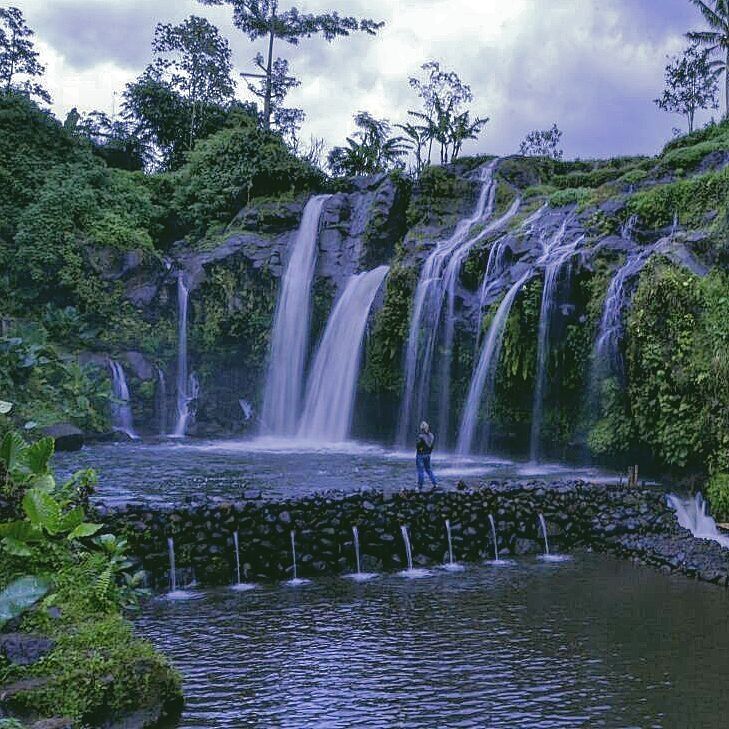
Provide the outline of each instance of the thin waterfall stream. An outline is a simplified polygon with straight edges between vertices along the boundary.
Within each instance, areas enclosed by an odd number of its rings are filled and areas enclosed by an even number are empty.
[[[345,576],[358,582],[365,582],[377,577],[376,573],[362,572],[360,546],[359,531],[357,526],[352,526],[353,542],[355,557],[356,572]]]
[[[242,581],[239,539],[239,533],[237,529],[233,533],[234,553],[236,568],[236,581],[231,587],[231,589],[241,592],[250,590],[256,588],[255,584]]]
[[[108,361],[112,376],[112,384],[114,399],[111,407],[112,421],[114,430],[123,433],[133,440],[140,439],[134,428],[130,395],[123,367],[120,363],[115,360]]]

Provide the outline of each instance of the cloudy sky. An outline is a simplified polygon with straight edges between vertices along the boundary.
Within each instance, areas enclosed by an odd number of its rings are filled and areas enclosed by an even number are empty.
[[[292,71],[303,83],[290,97],[291,103],[304,109],[308,117],[303,134],[324,138],[328,145],[340,143],[351,130],[351,116],[362,108],[395,122],[405,121],[408,109],[418,103],[406,80],[428,59],[437,59],[471,85],[475,96],[474,111],[492,118],[482,138],[466,150],[511,154],[528,131],[558,123],[563,130],[566,155],[583,157],[656,152],[683,121],[657,109],[651,100],[661,93],[666,55],[679,52],[685,44],[684,31],[702,26],[701,17],[688,0],[300,0],[295,4],[303,11],[321,11],[335,7],[341,12],[387,21],[378,37],[358,36],[328,44],[323,39],[305,39],[297,49],[281,43],[276,50],[290,59]],[[110,113],[126,83],[136,77],[150,60],[150,44],[156,22],[176,22],[191,14],[203,15],[216,24],[230,41],[237,70],[246,70],[262,43],[253,43],[233,27],[229,7],[209,8],[193,0],[10,0],[23,10],[36,35],[56,113],[62,116],[74,105],[81,111],[100,109]]]

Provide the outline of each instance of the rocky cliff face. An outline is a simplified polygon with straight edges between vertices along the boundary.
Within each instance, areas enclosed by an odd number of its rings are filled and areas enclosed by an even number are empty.
[[[491,216],[472,225],[447,307],[434,326],[442,327],[446,315],[454,330],[449,344],[438,332],[426,411],[435,420],[444,388],[450,395],[450,413],[440,427],[453,443],[483,337],[508,289],[530,272],[507,320],[491,410],[479,413],[479,420],[492,419],[498,446],[524,451],[538,376],[545,380],[543,441],[561,449],[585,446],[589,424],[585,425],[585,401],[590,398],[591,358],[615,277],[631,260],[638,262],[618,294],[618,348],[623,348],[625,316],[645,263],[655,258],[698,278],[726,264],[720,241],[725,207],[726,155],[709,150],[687,170],[669,163],[676,150],[658,159],[643,158],[587,163],[558,163],[514,157],[497,162]],[[130,372],[135,417],[142,433],[162,432],[174,418],[178,312],[177,279],[182,274],[189,289],[189,367],[201,384],[191,435],[241,434],[255,427],[279,282],[290,254],[306,199],[258,201],[241,210],[224,230],[202,241],[177,243],[166,260],[153,260],[132,254],[104,261],[106,276],[123,284],[128,298],[142,310],[153,331],[153,341],[118,356]],[[432,168],[414,185],[396,176],[383,175],[347,181],[325,203],[321,218],[313,298],[312,344],[318,340],[335,299],[350,275],[386,263],[390,266],[385,292],[376,301],[367,335],[353,435],[392,440],[403,388],[403,355],[418,278],[425,262],[473,211],[481,189],[480,176],[489,158],[464,160],[449,169]],[[538,372],[538,330],[544,318],[544,282],[554,248],[566,242],[571,250],[554,273],[557,280],[548,306],[549,346],[543,373]],[[447,370],[438,363],[447,356]]]

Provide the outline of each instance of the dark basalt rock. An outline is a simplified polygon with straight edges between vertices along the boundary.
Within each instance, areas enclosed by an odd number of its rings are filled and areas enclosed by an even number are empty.
[[[53,649],[55,645],[54,641],[44,636],[25,633],[11,633],[0,635],[0,655],[13,665],[24,666],[33,664]]]
[[[243,498],[233,503],[195,500],[158,511],[135,505],[107,510],[107,520],[115,531],[123,530],[154,584],[167,585],[167,536],[174,536],[178,569],[194,568],[196,580],[204,584],[227,584],[234,576],[233,532],[238,530],[241,561],[247,565],[248,579],[286,579],[291,567],[290,528],[295,530],[300,575],[350,572],[355,565],[351,526],[358,526],[362,561],[386,570],[400,569],[404,563],[404,547],[400,531],[403,525],[408,527],[415,561],[421,564],[441,564],[448,549],[444,519],[450,520],[456,558],[462,561],[480,561],[494,556],[489,514],[496,518],[499,552],[523,555],[542,553],[545,549],[537,515],[544,515],[552,553],[591,548],[718,584],[726,584],[729,579],[729,554],[716,543],[698,540],[679,527],[663,493],[650,490],[628,490],[619,486],[571,481],[544,482],[536,481],[495,481],[473,488],[463,485],[457,491],[434,490],[428,492],[409,490],[386,494],[371,490],[350,493],[332,492],[279,501]]]
[[[82,431],[70,423],[59,423],[42,428],[42,433],[46,436],[53,437],[55,444],[56,451],[76,451],[81,449],[84,444],[84,435]]]

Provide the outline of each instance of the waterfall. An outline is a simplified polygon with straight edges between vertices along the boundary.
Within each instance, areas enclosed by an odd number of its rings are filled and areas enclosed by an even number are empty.
[[[547,530],[546,522],[542,513],[538,513],[538,518],[544,541],[544,549],[545,547],[544,556],[550,556],[550,551]]]
[[[468,241],[456,251],[447,264],[443,278],[443,283],[446,293],[446,311],[444,319],[444,330],[441,362],[439,416],[439,427],[443,444],[447,443],[447,436],[450,431],[450,409],[452,353],[455,330],[455,296],[461,269],[468,254],[475,244],[484,238],[505,226],[517,213],[521,204],[521,199],[517,197],[505,214],[485,227],[477,236]],[[492,183],[490,196],[494,197],[496,185]],[[489,206],[490,211],[493,207],[493,201]],[[494,261],[494,266],[498,261]]]
[[[481,169],[480,175],[481,189],[476,206],[471,216],[460,221],[449,239],[438,242],[424,264],[420,274],[413,302],[409,333],[405,353],[403,394],[400,413],[397,438],[399,445],[405,446],[410,432],[423,413],[428,395],[432,362],[440,321],[445,291],[443,279],[444,269],[451,257],[466,241],[472,226],[491,214],[493,209],[495,184],[493,177],[498,159]],[[423,334],[426,340],[421,345]]]
[[[236,582],[232,585],[232,589],[240,592],[249,590],[255,588],[255,584],[248,583],[241,580],[241,568],[239,542],[239,534],[236,529],[233,533],[234,552],[236,568]]]
[[[652,246],[629,255],[624,264],[617,270],[608,287],[592,355],[591,389],[596,388],[599,379],[610,374],[621,374],[623,368],[620,349],[623,332],[623,315],[631,293],[631,283],[640,272],[656,248]]]
[[[188,374],[188,357],[187,334],[189,290],[185,282],[184,275],[180,270],[177,277],[178,307],[178,353],[176,390],[177,388],[177,420],[172,436],[176,438],[181,438],[185,436],[190,414],[190,404],[197,396],[197,381],[194,376]]]
[[[317,246],[321,212],[329,195],[320,195],[311,198],[306,204],[302,219],[282,281],[271,337],[268,374],[266,382],[262,415],[262,425],[264,432],[276,435],[291,435],[295,433],[300,411],[302,384],[309,341],[311,309],[311,292],[317,257]]]
[[[507,320],[516,297],[523,286],[534,274],[528,270],[508,291],[498,308],[484,341],[470,385],[460,424],[456,451],[460,455],[467,455],[471,453],[482,397],[486,407],[486,420],[484,426],[484,440],[487,448],[490,435],[490,409],[493,403],[497,369]]]
[[[293,577],[286,583],[291,586],[296,586],[306,584],[311,581],[304,578],[298,578],[297,567],[297,558],[295,538],[295,530],[290,530],[290,536],[292,559],[292,569]]]
[[[493,515],[489,513],[488,517],[490,524],[494,550],[494,562],[499,564],[499,555],[497,534],[495,522]]]
[[[531,422],[530,443],[530,461],[537,462],[540,454],[540,442],[549,353],[551,321],[553,313],[559,275],[563,266],[572,256],[576,247],[584,238],[584,235],[568,244],[563,243],[569,218],[565,218],[560,228],[546,249],[539,262],[545,264],[545,273],[539,320],[536,375]]]
[[[166,378],[163,370],[157,366],[157,378],[158,382],[157,397],[156,396],[159,427],[158,430],[160,436],[163,437],[167,434],[167,395]]]
[[[729,536],[720,532],[714,519],[706,513],[706,503],[701,493],[697,493],[692,499],[682,499],[676,495],[668,495],[667,499],[669,504],[676,512],[678,522],[680,526],[690,531],[694,537],[717,542],[723,547],[729,549]]]
[[[365,328],[373,301],[388,271],[388,266],[381,266],[373,270],[352,276],[333,310],[316,353],[307,384],[304,408],[298,431],[298,437],[321,442],[338,442],[346,440],[349,434],[354,407]]]
[[[123,368],[120,363],[114,360],[109,360],[108,364],[111,369],[113,394],[115,399],[112,403],[111,410],[113,430],[124,433],[130,438],[135,440],[139,438],[134,429],[129,390]]]

